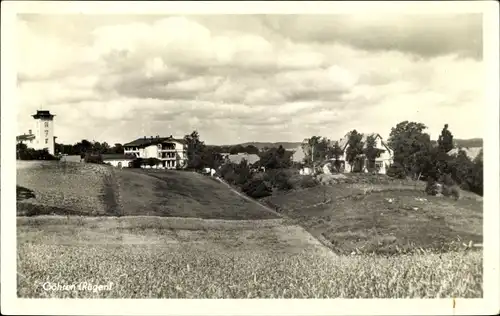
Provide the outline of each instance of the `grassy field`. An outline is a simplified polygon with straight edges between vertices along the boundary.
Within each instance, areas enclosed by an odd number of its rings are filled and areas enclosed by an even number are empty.
[[[17,215],[63,214],[98,216],[115,214],[112,203],[108,203],[109,193],[106,189],[112,175],[112,169],[106,166],[77,163],[66,163],[50,161],[17,161],[17,187],[19,192],[31,191],[34,197],[26,199],[18,194]]]
[[[446,297],[469,298],[482,296],[482,249],[461,247],[463,242],[482,242],[482,200],[470,197],[457,200],[425,196],[420,187],[410,183],[383,181],[372,183],[356,180],[345,183],[280,193],[267,199],[270,204],[279,208],[282,218],[251,200],[242,198],[215,179],[190,172],[150,170],[120,170],[109,167],[76,163],[41,162],[18,164],[18,296],[25,297],[205,298],[369,298]],[[43,290],[45,283],[77,286],[82,283],[111,286],[98,291],[67,289],[57,291]]]
[[[456,201],[450,198],[427,196],[420,185],[398,183],[396,184],[340,184],[329,186],[321,186],[288,192],[265,198],[264,202],[277,208],[285,215],[295,220],[314,235],[325,237],[331,244],[332,249],[341,254],[349,254],[353,252],[389,254],[400,253],[422,249],[443,252],[461,247],[463,243],[482,244],[482,217],[483,207],[482,198],[468,195]]]
[[[90,218],[86,217],[24,217],[18,219],[18,252],[18,295],[22,297],[179,298],[333,298],[481,297],[482,254],[476,251],[451,252],[446,254],[406,255],[395,257],[369,256],[336,256],[299,227],[287,225],[280,220],[240,221],[228,221],[157,217]],[[95,285],[109,285],[108,289],[76,291],[69,287],[59,291],[42,290],[45,282],[63,285],[77,285],[83,282]]]

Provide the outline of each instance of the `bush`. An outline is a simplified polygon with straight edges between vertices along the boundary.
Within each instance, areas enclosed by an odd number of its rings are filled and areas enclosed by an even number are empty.
[[[18,146],[18,159],[23,160],[60,160],[60,157],[57,157],[52,155],[46,150],[35,150],[31,148],[27,148],[20,146]]]
[[[247,182],[243,185],[242,190],[245,193],[249,196],[253,198],[260,198],[264,197],[269,196],[272,194],[272,189],[266,185],[266,182],[262,180],[258,180],[254,179]]]
[[[137,158],[133,160],[129,163],[129,167],[132,168],[141,168],[141,167],[143,164],[143,159],[141,158]]]
[[[293,184],[290,178],[290,176],[285,170],[267,169],[265,173],[264,180],[265,181],[269,182],[271,186],[280,190],[286,191],[287,190],[293,189]]]
[[[388,168],[387,172],[387,176],[392,177],[390,178],[405,179],[406,177],[406,172],[403,166],[399,164],[395,163]]]
[[[442,195],[449,197],[450,196],[454,198],[456,200],[460,198],[460,191],[458,187],[459,186],[453,185],[454,186],[443,185]]]
[[[428,195],[432,195],[434,196],[441,193],[440,185],[435,180],[431,179],[429,179],[426,186],[425,191]]]
[[[144,162],[151,167],[160,165],[163,162],[159,159],[155,158],[149,158]]]
[[[85,157],[85,163],[103,164],[102,156],[99,154],[86,154]]]
[[[220,174],[223,179],[227,182],[231,184],[235,184],[239,179],[239,177],[237,173],[236,172],[236,165],[231,163],[229,163],[223,165],[220,170]]]
[[[302,177],[299,184],[301,188],[310,188],[319,185],[319,183],[313,176],[307,175]]]

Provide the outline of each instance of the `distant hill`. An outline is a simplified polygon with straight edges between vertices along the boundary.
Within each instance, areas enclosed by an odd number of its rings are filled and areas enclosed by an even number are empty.
[[[274,142],[276,143],[268,142],[246,142],[248,143],[243,143],[239,145],[245,146],[252,145],[256,147],[260,150],[266,147],[270,148],[275,147],[283,146],[284,149],[289,150],[294,149],[301,145],[301,142]]]
[[[458,147],[474,148],[475,147],[483,147],[483,139],[479,138],[473,138],[471,139],[454,139],[455,145]]]

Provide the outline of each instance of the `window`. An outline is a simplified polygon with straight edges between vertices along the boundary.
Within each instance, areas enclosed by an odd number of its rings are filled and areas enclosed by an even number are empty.
[[[46,130],[45,131],[45,136],[47,137],[48,136],[48,132],[50,131]]]
[[[49,127],[49,123],[47,122],[45,122],[44,125],[47,129]]]
[[[45,144],[48,144],[48,138],[45,139]]]

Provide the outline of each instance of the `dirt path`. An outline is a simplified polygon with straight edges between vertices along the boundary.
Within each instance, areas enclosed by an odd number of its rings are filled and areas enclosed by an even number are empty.
[[[221,183],[228,187],[228,189],[242,198],[250,202],[254,203],[258,205],[268,212],[272,213],[275,215],[285,219],[289,219],[288,217],[284,215],[277,212],[271,208],[267,206],[262,204],[256,200],[251,198],[240,192],[236,190],[227,183],[221,179],[217,177],[214,179],[216,179]]]
[[[336,255],[333,249],[333,245],[321,234],[314,234],[307,228],[300,225],[299,221],[293,219],[289,217],[284,214],[280,214],[271,208],[263,204],[256,200],[251,198],[240,192],[236,190],[230,185],[221,179],[216,177],[217,180],[227,186],[229,190],[233,192],[244,199],[255,203],[260,206],[267,211],[272,213],[282,218],[287,223],[293,225],[297,225],[303,229],[315,239],[328,249],[332,255]]]

